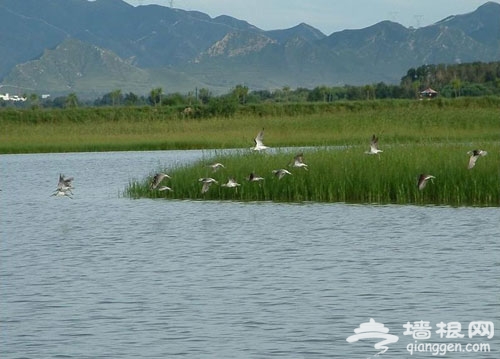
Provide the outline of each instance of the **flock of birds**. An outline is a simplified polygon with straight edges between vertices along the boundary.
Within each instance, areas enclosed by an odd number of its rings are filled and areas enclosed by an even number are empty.
[[[270,148],[263,143],[264,133],[264,128],[257,135],[254,140],[254,146],[250,148],[255,151],[262,151]],[[213,184],[218,184],[218,181],[211,177],[204,177],[197,180],[202,184],[201,191],[202,194],[206,193]],[[308,164],[304,163],[303,154],[299,153],[294,158],[290,166],[297,168],[302,168],[307,171]],[[156,173],[150,185],[150,189],[156,189],[160,182],[165,178],[169,178],[171,177],[164,173]],[[290,171],[284,168],[272,170],[272,172],[279,180],[288,175],[293,175]],[[237,182],[234,177],[230,177],[226,183],[221,184],[222,187],[233,188],[237,189],[241,184]],[[264,180],[264,177],[259,176],[252,171],[246,179],[250,182],[259,182]],[[218,162],[208,165],[214,173],[220,169],[225,167],[222,163]],[[172,189],[168,187],[164,186],[158,188],[158,190],[167,189],[172,192]]]
[[[72,198],[72,185],[73,177],[66,177],[60,173],[57,187],[52,196],[67,197]],[[172,179],[167,173],[156,173],[152,179],[149,186],[151,190],[164,191],[173,192],[172,188],[164,185],[160,186],[164,179]],[[468,169],[472,169],[475,165],[479,157],[487,156],[487,151],[481,150],[473,150],[466,153],[470,156],[468,164]],[[255,151],[262,151],[270,148],[263,143],[264,135],[264,128],[257,135],[254,140],[254,146],[250,148]],[[301,168],[307,171],[309,166],[304,162],[303,153],[298,153],[289,165],[295,168]],[[379,155],[384,151],[379,149],[377,136],[373,135],[370,142],[370,149],[364,152],[369,155]],[[218,184],[218,181],[211,177],[204,177],[197,180],[202,184],[201,191],[202,194],[206,193],[213,184]],[[417,186],[419,190],[423,190],[426,186],[428,181],[437,178],[430,174],[421,173],[418,177]],[[288,175],[293,175],[290,171],[285,168],[272,170],[273,174],[280,180]],[[230,177],[226,183],[221,184],[222,187],[233,188],[237,189],[240,185],[234,177]],[[252,172],[246,179],[250,182],[259,182],[265,179]],[[214,173],[220,169],[225,167],[222,163],[216,162],[208,166]]]
[[[165,186],[157,187],[164,178],[170,178],[170,176],[164,173],[158,173],[154,176],[150,186],[151,189],[157,189],[161,191],[167,190],[172,191],[170,187]],[[264,144],[264,128],[257,135],[254,140],[254,146],[250,148],[255,151],[262,151],[270,148]],[[474,150],[467,152],[470,156],[468,167],[470,170],[474,167],[478,158],[486,155],[488,153],[483,150]],[[364,152],[369,155],[379,155],[384,151],[379,148],[377,135],[373,135],[370,142],[370,149]],[[308,171],[308,166],[304,161],[303,153],[298,153],[290,164],[293,168],[302,168]],[[418,176],[417,186],[419,190],[423,190],[426,186],[428,181],[437,178],[430,174],[423,173]],[[199,182],[202,184],[201,193],[206,193],[213,184],[218,184],[218,181],[211,177],[199,178]],[[279,179],[292,174],[288,169],[284,168],[272,170],[273,174]],[[233,188],[237,189],[240,185],[234,177],[230,177],[227,182],[221,185],[222,187]],[[246,179],[251,182],[257,182],[262,181],[265,179],[252,172]],[[225,167],[222,163],[218,162],[209,165],[213,172],[216,172],[220,169]]]

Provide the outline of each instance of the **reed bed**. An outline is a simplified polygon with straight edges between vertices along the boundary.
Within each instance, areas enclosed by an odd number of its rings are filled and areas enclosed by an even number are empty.
[[[469,157],[466,152],[474,148],[467,144],[421,144],[381,146],[384,151],[380,156],[364,154],[366,147],[358,146],[327,148],[303,149],[304,162],[308,164],[308,170],[289,166],[296,152],[277,150],[272,153],[256,153],[249,150],[241,150],[231,154],[221,153],[211,158],[205,158],[195,163],[174,168],[161,168],[157,170],[170,174],[172,178],[164,181],[174,192],[162,192],[148,188],[153,172],[140,181],[131,181],[123,194],[132,198],[156,198],[206,200],[262,201],[287,202],[330,202],[396,204],[426,204],[460,206],[500,206],[500,168],[499,164],[500,144],[491,142],[485,149],[489,151],[488,155],[479,159],[472,170],[467,169]],[[436,178],[421,191],[417,187],[417,178],[420,173],[433,174]],[[202,184],[197,180],[202,177],[212,177],[218,181],[219,185],[212,185],[207,193],[201,194]],[[270,171],[285,167],[293,174],[279,180]],[[233,176],[240,185],[237,189],[220,186]],[[265,178],[262,182],[250,182],[246,179],[251,171]],[[214,173],[207,165],[214,162],[222,162],[226,167]]]
[[[266,131],[266,144],[273,147],[298,146],[357,145],[366,144],[366,139],[374,133],[382,137],[385,144],[423,143],[428,142],[457,142],[487,140],[498,140],[500,125],[498,118],[500,104],[497,100],[490,103],[485,99],[463,101],[375,101],[351,102],[316,105],[297,104],[266,106],[244,106],[232,117],[210,117],[204,118],[184,117],[170,108],[91,108],[56,110],[22,110],[0,109],[0,153],[60,152],[79,151],[194,149],[233,148],[250,147],[257,132],[264,127]]]

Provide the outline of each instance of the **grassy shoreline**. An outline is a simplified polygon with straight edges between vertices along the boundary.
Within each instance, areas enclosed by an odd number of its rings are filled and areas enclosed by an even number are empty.
[[[372,133],[377,133],[385,144],[475,142],[498,141],[500,130],[498,116],[500,109],[500,97],[471,99],[424,101],[392,100],[388,101],[337,102],[329,104],[310,104],[256,105],[242,106],[232,118],[218,117],[201,118],[182,116],[182,109],[166,107],[158,108],[146,107],[88,108],[59,110],[55,109],[22,110],[0,109],[0,154],[15,153],[141,150],[244,148],[250,147],[256,134],[263,126],[266,130],[266,144],[273,147],[300,146],[363,145]]]
[[[383,153],[379,156],[365,155],[363,146],[354,146],[341,149],[306,149],[303,154],[309,170],[287,166],[295,153],[278,150],[275,154],[255,153],[245,149],[234,154],[217,156],[213,158],[207,158],[192,164],[169,169],[157,169],[167,173],[172,177],[162,183],[172,188],[173,192],[161,192],[149,188],[152,173],[140,181],[131,182],[124,192],[125,196],[133,198],[156,198],[206,200],[265,201],[282,202],[335,202],[391,204],[427,204],[461,206],[500,206],[500,173],[496,153],[500,153],[500,144],[490,143],[488,148],[493,156],[481,158],[472,170],[467,169],[469,145],[406,145],[386,146]],[[431,173],[437,178],[422,191],[417,189],[417,178],[420,173]],[[212,185],[207,193],[201,193],[202,184],[197,180],[202,177],[212,177],[218,181],[218,185]],[[293,174],[280,180],[270,172],[279,168],[286,168]],[[240,185],[237,189],[220,186],[230,177],[234,177]],[[215,161],[222,162],[226,167],[214,173],[207,165]],[[251,171],[265,178],[260,182],[250,182],[246,179]]]
[[[195,164],[172,169],[151,169],[151,171],[167,171],[173,178],[167,182],[175,192],[159,192],[149,190],[150,172],[143,180],[131,182],[123,194],[129,197],[229,200],[249,201],[302,202],[308,201],[325,202],[426,204],[462,206],[500,206],[500,98],[473,98],[453,100],[413,101],[404,100],[348,102],[337,102],[330,104],[297,104],[242,106],[233,117],[187,117],[182,115],[182,109],[168,107],[154,108],[90,108],[59,110],[24,110],[0,109],[0,154],[17,153],[137,150],[196,149],[215,149],[240,148],[235,155],[220,154],[210,160],[206,158]],[[233,175],[241,185],[237,191],[217,185],[203,195],[198,177],[215,176],[220,185]],[[309,171],[286,167],[294,154],[278,149],[287,147],[309,147],[304,154]],[[277,153],[255,153],[249,150],[257,133],[265,127],[265,144],[275,149]],[[467,170],[467,151],[480,148],[488,151],[490,155],[480,159],[475,169]],[[380,157],[365,155],[372,134],[378,134],[383,152]],[[430,173],[437,178],[422,191],[416,189],[416,177],[421,173]],[[287,168],[294,174],[278,181],[270,171],[283,167]],[[218,161],[227,165],[224,170],[212,175],[206,165],[212,161]],[[263,182],[251,183],[245,180],[251,171],[266,178]],[[330,150],[327,146],[340,146],[342,150]]]

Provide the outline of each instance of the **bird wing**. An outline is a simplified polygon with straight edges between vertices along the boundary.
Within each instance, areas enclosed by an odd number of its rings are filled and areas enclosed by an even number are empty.
[[[209,182],[205,181],[204,183],[203,181],[202,191],[200,192],[204,193],[207,192],[209,188],[212,183],[213,182]]]
[[[257,135],[254,140],[254,141],[257,146],[261,146],[263,145],[264,131],[265,130],[261,130]]]
[[[473,155],[475,154],[471,155],[469,161],[468,165],[468,169],[472,169],[474,167],[479,155]]]
[[[153,189],[155,189],[159,184],[163,178],[164,177],[160,175],[162,174],[156,174],[153,178],[150,187]]]
[[[371,141],[370,146],[372,150],[378,150],[378,137],[377,137],[374,135],[373,134]]]
[[[65,178],[65,176],[61,174],[60,173],[59,179],[58,186],[57,184],[57,189],[63,190],[64,189],[71,188],[72,186],[73,177]]]
[[[418,182],[418,187],[421,191],[426,185],[426,183],[427,179],[425,174],[421,174],[419,177]]]

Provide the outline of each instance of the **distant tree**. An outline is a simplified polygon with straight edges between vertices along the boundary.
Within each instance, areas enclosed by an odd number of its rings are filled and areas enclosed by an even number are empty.
[[[291,89],[290,86],[283,86],[282,89],[283,99],[286,103],[287,102],[289,101],[289,97]]]
[[[159,87],[160,88],[155,88],[150,91],[149,98],[148,98],[150,103],[154,106],[161,105],[162,98],[163,94],[163,89]]]
[[[249,91],[249,88],[243,85],[238,85],[231,91],[231,95],[235,97],[237,100],[239,104],[244,104],[246,103],[246,99],[248,95]]]
[[[268,90],[254,90],[256,91],[252,91],[251,94],[253,97],[259,99],[257,100],[261,102],[264,101],[271,100],[273,97],[272,93]]]
[[[373,85],[365,85],[363,88],[363,92],[364,90],[366,100],[375,99],[375,89]]]
[[[237,98],[233,95],[230,94],[225,96],[215,97],[210,100],[207,106],[207,110],[209,115],[214,116],[218,116],[229,117],[235,114],[237,110],[238,106]]]
[[[306,88],[300,87],[292,91],[292,96],[291,101],[300,102],[308,101],[307,100],[308,96],[310,92],[310,90]]]
[[[375,98],[382,99],[384,99],[392,97],[392,87],[382,82],[375,84],[374,94],[375,92]]]
[[[462,82],[461,81],[459,78],[456,78],[451,81],[451,84],[454,90],[455,96],[456,97],[460,97],[461,93]]]
[[[201,88],[198,92],[198,98],[201,102],[203,104],[208,104],[211,98],[212,98],[212,94],[209,90],[205,88]]]
[[[60,108],[64,108],[66,105],[66,97],[64,96],[58,96],[54,98],[46,100],[45,105],[47,107]]]
[[[121,90],[116,90],[111,92],[110,92],[103,95],[100,99],[96,99],[94,102],[95,107],[96,106],[115,106],[117,105],[122,101],[120,100],[121,96]]]
[[[310,92],[307,99],[308,101],[319,102],[319,101],[326,102],[331,100],[330,96],[331,92],[331,89],[325,86],[317,86]]]
[[[420,94],[421,85],[420,81],[417,80],[413,82],[411,88],[412,86],[412,90],[414,98],[419,98]]]
[[[116,89],[110,93],[112,103],[111,104],[112,106],[116,106],[120,105],[122,98],[122,94],[120,89]]]
[[[40,97],[35,93],[33,93],[28,96],[29,101],[30,105],[32,109],[36,109],[40,107]]]
[[[362,88],[358,86],[348,86],[346,87],[347,91],[346,94],[346,98],[349,100],[361,100],[364,98]]]
[[[65,107],[68,108],[74,108],[78,107],[79,103],[78,97],[77,97],[76,93],[71,93],[67,95],[65,101]]]
[[[124,101],[125,105],[130,106],[137,105],[140,103],[139,98],[137,95],[131,92],[130,92],[124,96]]]
[[[186,97],[181,94],[177,92],[166,95],[162,101],[162,105],[175,106],[185,105],[186,103]]]

